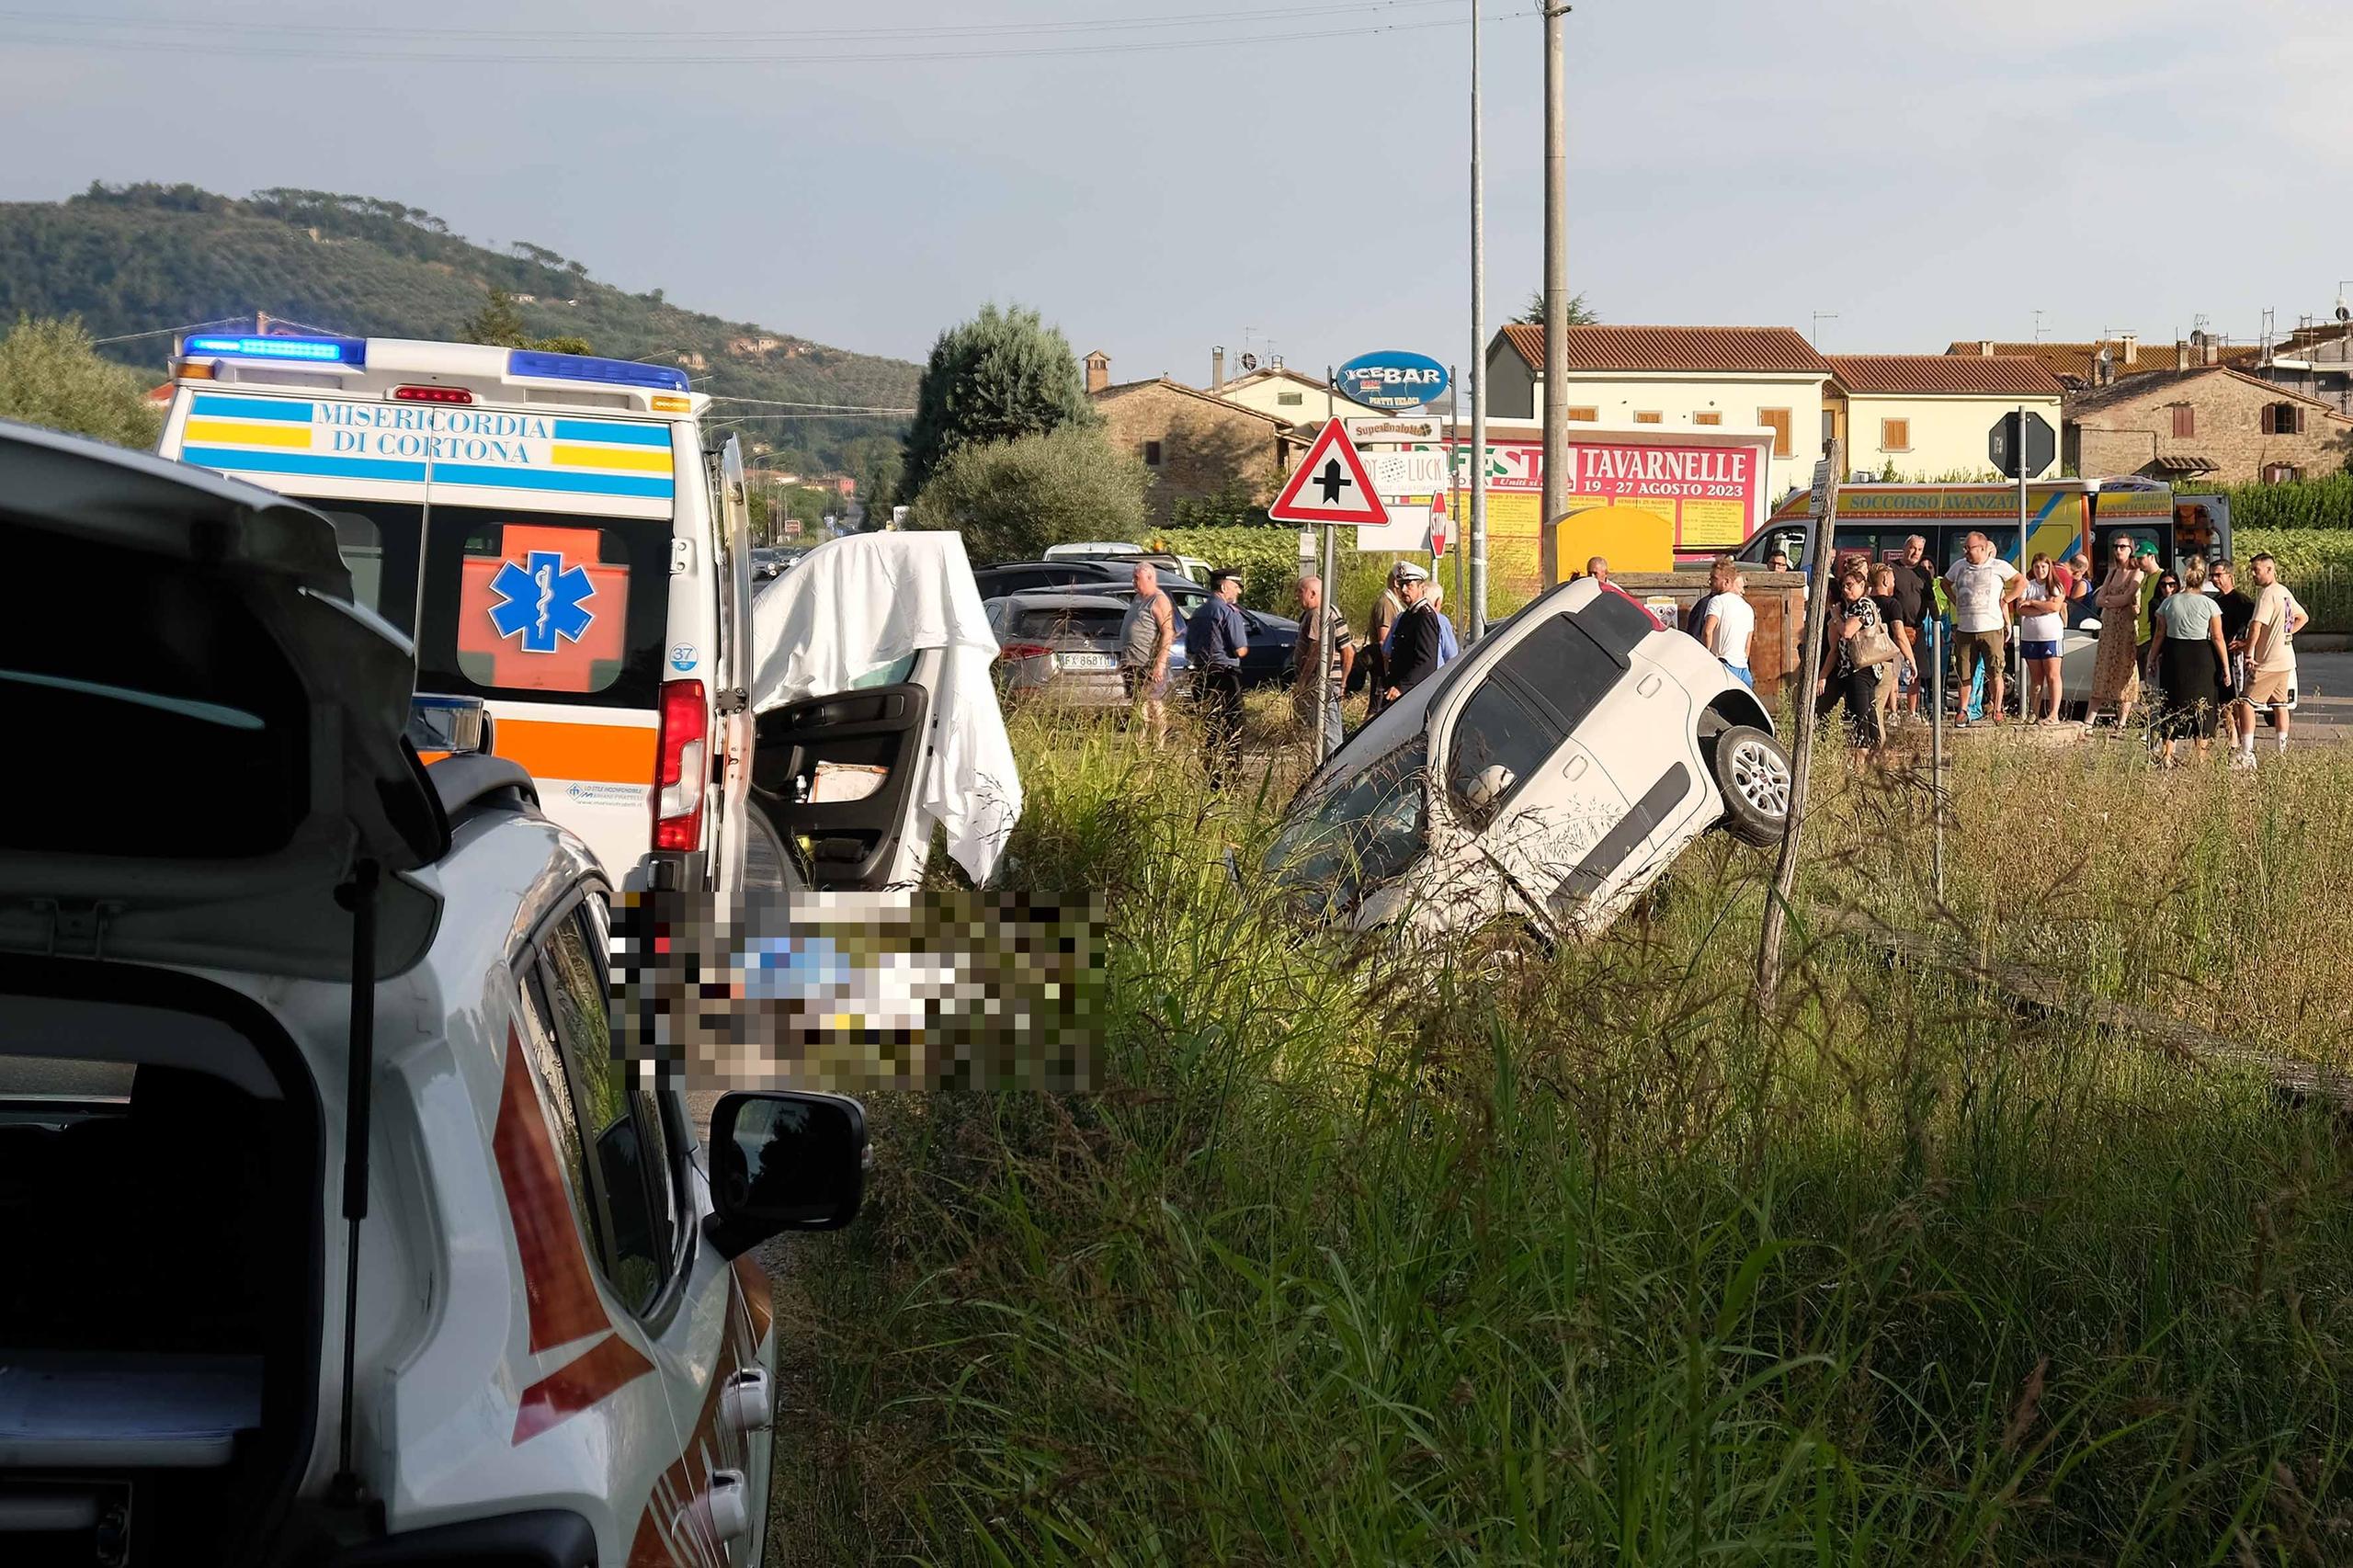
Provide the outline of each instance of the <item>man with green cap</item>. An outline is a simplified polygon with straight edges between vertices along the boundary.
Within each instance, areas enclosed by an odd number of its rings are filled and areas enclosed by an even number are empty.
[[[2139,575],[2137,612],[2135,632],[2136,660],[2144,667],[2152,634],[2152,611],[2154,598],[2163,573],[2154,541],[2143,540],[2138,546],[2133,558],[2133,568]]]

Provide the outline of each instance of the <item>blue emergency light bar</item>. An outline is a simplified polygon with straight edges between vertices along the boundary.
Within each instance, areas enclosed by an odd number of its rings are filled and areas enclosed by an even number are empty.
[[[689,388],[685,371],[674,368],[593,357],[517,349],[510,352],[507,370],[510,376],[583,381],[685,392]]]
[[[187,339],[184,351],[187,355],[333,364],[358,367],[365,366],[366,340],[324,337],[199,335]]]

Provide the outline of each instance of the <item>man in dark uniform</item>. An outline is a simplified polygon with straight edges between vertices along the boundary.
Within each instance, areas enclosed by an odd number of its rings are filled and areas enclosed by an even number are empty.
[[[1397,569],[1398,589],[1405,607],[1397,619],[1391,642],[1385,700],[1392,703],[1439,667],[1441,641],[1437,614],[1427,602],[1428,577],[1426,570],[1415,564],[1404,562]]]

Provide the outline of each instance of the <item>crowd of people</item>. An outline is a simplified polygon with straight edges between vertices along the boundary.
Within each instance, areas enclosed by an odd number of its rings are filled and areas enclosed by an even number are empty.
[[[1899,561],[1874,562],[1859,553],[1839,559],[1814,698],[1819,714],[1840,710],[1856,750],[1878,753],[1896,721],[1917,718],[1934,650],[1930,621],[1949,620],[1956,726],[2006,723],[2012,638],[2025,679],[2018,710],[2025,724],[2056,723],[2063,711],[2062,645],[2072,607],[2087,602],[2099,625],[2086,719],[2127,730],[2137,710],[2148,719],[2154,754],[2169,767],[2185,741],[2203,757],[2218,730],[2226,731],[2233,767],[2253,767],[2259,712],[2268,712],[2277,752],[2287,748],[2295,671],[2294,638],[2309,619],[2266,552],[2249,561],[2256,594],[2241,592],[2234,562],[2190,560],[2177,573],[2162,567],[2155,541],[2120,536],[2109,542],[2109,573],[2097,580],[2088,556],[2032,555],[2024,573],[2000,557],[1986,533],[1970,533],[1960,560],[1940,570],[1927,556],[1925,536],[1911,536]],[[1754,620],[1744,603],[1726,619],[1717,607],[1738,602],[1738,573],[1728,556],[1712,568],[1710,594],[1693,609],[1696,633],[1736,676],[1753,685],[1745,653]]]
[[[2309,619],[2265,552],[2248,562],[2255,594],[2241,591],[2233,562],[2188,561],[2178,573],[2163,568],[2154,541],[2117,536],[2104,577],[2082,551],[2063,560],[2037,552],[2023,573],[2001,557],[1986,533],[1971,532],[1959,560],[1939,570],[1921,535],[1909,538],[1898,560],[1875,562],[1858,553],[1838,559],[1813,699],[1820,716],[1839,712],[1858,756],[1878,756],[1897,724],[1920,722],[1924,693],[1934,692],[1932,620],[1949,620],[1956,726],[2006,723],[2010,642],[2015,636],[2024,679],[2019,715],[2027,725],[2058,722],[2064,708],[2061,642],[2073,608],[2097,611],[2099,629],[2086,718],[2125,730],[2138,710],[2149,719],[2154,753],[2169,767],[2185,740],[2203,758],[2219,729],[2226,733],[2233,767],[2253,767],[2259,711],[2268,711],[2277,752],[2288,746],[2295,672],[2294,638]],[[1397,562],[1360,630],[1329,601],[1321,577],[1307,574],[1297,585],[1301,616],[1291,687],[1295,716],[1307,733],[1320,727],[1327,753],[1343,743],[1342,699],[1362,661],[1370,720],[1460,653],[1454,626],[1440,611],[1440,587],[1418,563]],[[1213,572],[1209,597],[1180,625],[1151,564],[1142,564],[1120,641],[1121,671],[1140,722],[1157,746],[1166,744],[1170,653],[1181,636],[1202,728],[1210,785],[1220,788],[1240,758],[1247,623],[1240,613],[1241,574]],[[1755,688],[1751,653],[1757,619],[1739,565],[1728,555],[1712,562],[1706,588],[1681,622],[1735,678]],[[1579,574],[1608,582],[1608,562],[1597,555]]]

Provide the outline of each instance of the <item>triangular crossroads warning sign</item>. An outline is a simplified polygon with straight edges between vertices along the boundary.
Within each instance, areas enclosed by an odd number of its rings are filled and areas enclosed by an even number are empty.
[[[1342,421],[1336,417],[1327,423],[1267,512],[1270,520],[1311,527],[1331,525],[1385,526],[1390,519],[1361,458],[1347,436]]]

